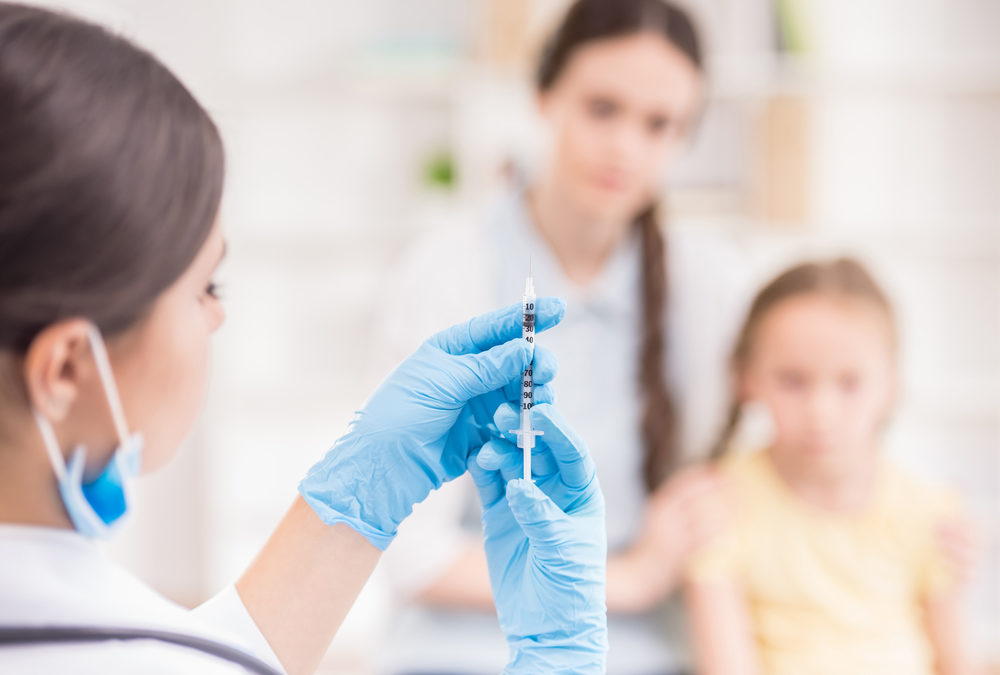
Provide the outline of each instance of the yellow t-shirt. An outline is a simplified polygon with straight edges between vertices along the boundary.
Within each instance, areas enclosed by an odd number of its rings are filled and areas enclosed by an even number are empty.
[[[767,675],[885,674],[900,675],[930,675],[934,670],[930,643],[923,624],[922,600],[952,584],[946,561],[940,557],[934,535],[936,525],[957,507],[954,500],[882,461],[871,501],[863,511],[851,515],[825,512],[801,500],[784,484],[764,451],[727,458],[721,467],[734,489],[738,506],[735,524],[727,533],[696,556],[690,569],[692,580],[731,579],[743,589],[763,670]]]

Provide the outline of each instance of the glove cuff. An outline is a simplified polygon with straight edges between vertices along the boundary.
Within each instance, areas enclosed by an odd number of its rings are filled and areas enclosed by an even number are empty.
[[[349,433],[336,443],[326,456],[310,469],[298,486],[299,493],[325,524],[345,523],[367,538],[369,542],[381,550],[385,550],[395,537],[401,522],[410,515],[415,504],[424,499],[435,486],[418,472],[413,476],[398,475],[408,463],[399,459],[408,452],[397,443],[372,435],[357,437]]]
[[[358,515],[345,513],[315,498],[303,489],[304,480],[299,487],[299,491],[304,500],[317,514],[325,524],[330,525],[342,523],[347,525],[366,538],[373,546],[383,551],[391,544],[397,533],[396,528],[391,532],[385,532],[374,527],[363,521]]]
[[[603,675],[606,671],[606,661],[608,646],[607,627],[602,625],[570,633],[551,634],[508,640],[511,648],[511,660],[504,671],[504,675],[525,675],[541,673],[557,675]]]

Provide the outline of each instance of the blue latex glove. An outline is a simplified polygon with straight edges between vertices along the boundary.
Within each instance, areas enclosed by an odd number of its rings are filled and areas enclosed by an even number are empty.
[[[298,487],[301,495],[326,524],[346,523],[383,551],[395,537],[399,525],[430,492],[465,472],[469,454],[499,433],[493,423],[493,415],[502,403],[521,400],[520,375],[533,358],[538,400],[552,400],[550,380],[555,376],[556,362],[552,353],[521,340],[522,309],[519,303],[460,324],[433,336],[391,373],[356,414],[347,431],[320,462],[313,466]],[[553,298],[542,298],[537,301],[536,330],[543,331],[556,325],[564,315],[565,303]]]
[[[604,673],[608,646],[606,616],[606,566],[607,552],[604,501],[593,462],[582,440],[550,404],[536,404],[532,411],[533,427],[542,432],[532,456],[533,482],[523,480],[523,451],[504,438],[491,439],[468,462],[483,504],[482,520],[490,579],[500,624],[512,652],[506,674]],[[518,428],[519,408],[505,403],[494,416],[498,429]]]

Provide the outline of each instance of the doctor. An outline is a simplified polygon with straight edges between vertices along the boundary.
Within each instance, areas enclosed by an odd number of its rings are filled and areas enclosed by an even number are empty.
[[[509,673],[603,673],[606,649],[604,504],[592,461],[580,439],[551,406],[555,358],[543,349],[535,350],[536,424],[545,434],[534,462],[534,482],[519,480],[507,456],[518,451],[496,431],[516,427],[519,376],[533,353],[520,336],[519,306],[488,313],[434,335],[385,379],[328,454],[303,478],[295,502],[259,555],[235,585],[191,613],[171,603],[103,556],[93,540],[110,535],[128,511],[133,478],[169,462],[200,408],[210,336],[225,318],[211,277],[226,248],[216,217],[223,184],[223,152],[216,126],[187,90],[151,55],[95,26],[48,11],[0,2],[0,672],[146,673],[311,672],[403,519],[433,490],[470,470],[482,498],[485,547],[500,622],[510,646]],[[538,330],[553,327],[564,315],[562,302],[545,298],[538,303]]]

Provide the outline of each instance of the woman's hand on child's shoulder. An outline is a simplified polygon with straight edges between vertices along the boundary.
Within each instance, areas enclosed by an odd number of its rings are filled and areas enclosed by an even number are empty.
[[[712,541],[728,527],[732,518],[731,491],[727,488],[725,480],[713,464],[697,464],[679,470],[653,493],[647,503],[646,518],[643,536],[649,543],[683,567],[693,553]]]
[[[655,490],[646,502],[641,529],[632,547],[609,563],[609,579],[625,577],[630,580],[640,580],[638,588],[626,583],[626,603],[615,602],[622,586],[609,580],[609,607],[615,606],[620,611],[644,610],[677,588],[682,581],[692,555],[726,529],[730,521],[729,491],[725,487],[725,482],[716,468],[706,463],[681,469]],[[627,569],[627,574],[612,575],[611,570]]]

